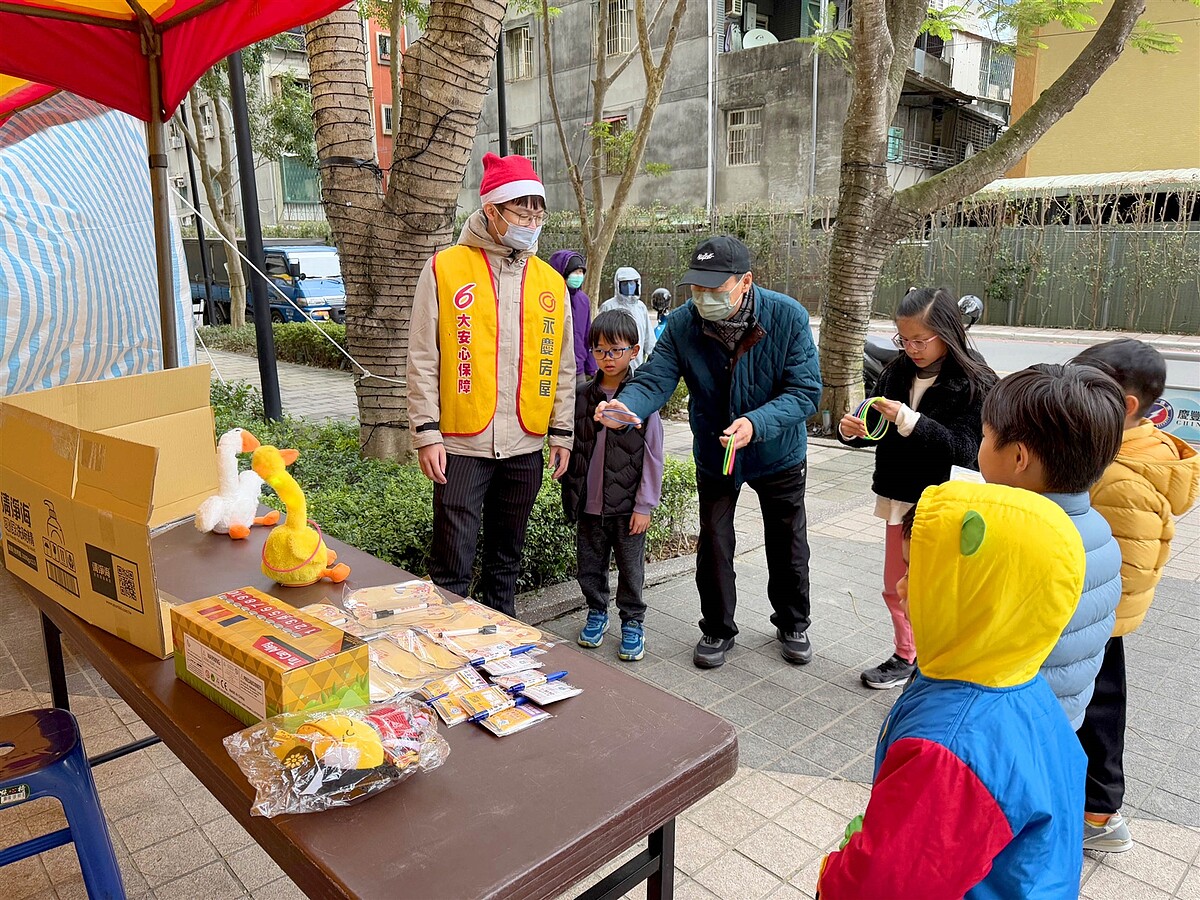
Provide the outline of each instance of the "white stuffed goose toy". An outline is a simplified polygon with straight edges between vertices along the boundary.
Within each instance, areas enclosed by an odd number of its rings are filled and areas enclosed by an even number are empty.
[[[263,479],[251,469],[239,472],[238,453],[253,453],[261,444],[247,429],[234,428],[222,435],[217,444],[218,493],[207,498],[198,508],[195,519],[196,529],[204,533],[212,532],[229,535],[234,540],[246,539],[252,525],[274,525],[279,521],[280,513],[273,510],[265,516],[257,516]]]

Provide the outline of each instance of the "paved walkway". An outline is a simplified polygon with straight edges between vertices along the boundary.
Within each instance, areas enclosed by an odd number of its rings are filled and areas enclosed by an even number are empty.
[[[740,765],[736,778],[680,818],[677,837],[677,897],[734,900],[812,897],[820,855],[837,842],[848,820],[865,809],[877,731],[896,694],[861,689],[857,672],[890,653],[888,618],[878,593],[883,537],[868,500],[871,454],[817,441],[810,456],[809,496],[815,660],[802,668],[781,661],[769,621],[761,523],[749,490],[738,514],[739,642],[725,668],[710,672],[696,671],[689,660],[697,634],[698,603],[692,576],[681,576],[648,591],[648,656],[638,664],[618,663],[611,640],[597,653],[616,666],[728,718],[739,729]],[[1130,693],[1127,807],[1137,845],[1131,853],[1087,860],[1080,896],[1092,900],[1156,898],[1200,899],[1200,674],[1195,665],[1200,625],[1195,599],[1200,590],[1200,510],[1179,521],[1173,556],[1144,627],[1127,641]],[[291,882],[171,752],[159,746],[100,767],[95,773],[131,898],[288,898],[302,896]],[[0,714],[49,703],[48,681],[35,612],[0,570]],[[145,724],[67,647],[68,684],[90,753],[96,753],[149,734]],[[86,897],[70,846],[4,868],[4,899]],[[294,413],[316,412],[323,403],[329,416],[353,416],[353,396],[348,375],[280,365],[285,408]],[[0,812],[0,847],[63,826],[55,803],[36,802]],[[582,623],[578,613],[550,623],[551,629],[569,639]],[[226,378],[239,374],[238,362],[249,359],[221,353],[216,359]],[[673,452],[687,449],[675,434]]]

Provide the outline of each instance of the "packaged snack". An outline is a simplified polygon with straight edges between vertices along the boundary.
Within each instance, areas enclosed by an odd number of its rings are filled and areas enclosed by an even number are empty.
[[[405,700],[330,713],[305,713],[276,716],[225,738],[224,746],[257,791],[251,813],[264,816],[310,812],[353,804],[403,781],[419,770],[430,770],[443,764],[450,747],[438,733],[431,713],[424,705]]]
[[[430,704],[445,724],[450,728],[467,720],[472,713],[461,704],[461,694],[451,694],[431,702]]]
[[[384,627],[370,627],[361,623],[347,611],[328,603],[315,603],[301,608],[301,611],[341,629],[349,634],[353,635],[365,641],[370,641],[386,633],[388,629]]]
[[[485,728],[497,736],[501,737],[516,733],[548,719],[552,715],[532,704],[527,704],[506,709],[491,715],[479,723]]]
[[[555,681],[536,685],[528,685],[519,693],[538,704],[545,705],[582,694],[582,690],[562,681]]]
[[[477,691],[488,687],[487,682],[474,667],[467,666],[447,676],[427,682],[418,693],[423,699],[430,701],[440,697],[466,691]]]
[[[364,588],[346,592],[343,597],[343,604],[365,627],[425,625],[448,621],[454,617],[450,604],[431,582],[414,580],[403,583]]]
[[[465,692],[456,696],[460,704],[472,715],[493,713],[513,705],[514,701],[512,697],[502,689],[494,687],[487,687],[481,690]]]

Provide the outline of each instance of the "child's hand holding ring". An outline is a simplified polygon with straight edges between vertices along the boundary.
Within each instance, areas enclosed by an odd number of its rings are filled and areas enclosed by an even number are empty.
[[[842,417],[839,424],[839,428],[843,436],[849,439],[860,438],[865,438],[867,433],[866,425],[863,419],[854,416],[848,413]]]

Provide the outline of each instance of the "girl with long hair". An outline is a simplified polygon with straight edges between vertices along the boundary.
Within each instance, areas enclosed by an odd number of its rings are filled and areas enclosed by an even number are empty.
[[[881,690],[904,685],[916,669],[916,655],[911,627],[895,586],[908,570],[903,557],[902,521],[926,487],[948,481],[953,465],[977,470],[977,456],[982,437],[981,411],[985,397],[998,378],[978,353],[970,348],[956,300],[946,289],[914,288],[903,298],[895,313],[895,344],[904,351],[883,369],[875,391],[879,398],[865,415],[881,414],[889,425],[879,441],[867,441],[867,423],[850,413],[842,418],[836,431],[840,440],[851,447],[877,446],[873,488],[877,497],[875,514],[886,522],[883,598],[892,617],[894,629],[894,654],[881,664],[861,673],[864,686]]]

